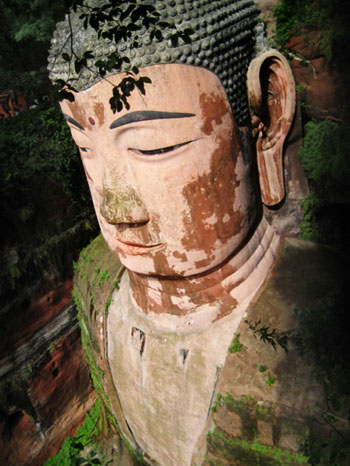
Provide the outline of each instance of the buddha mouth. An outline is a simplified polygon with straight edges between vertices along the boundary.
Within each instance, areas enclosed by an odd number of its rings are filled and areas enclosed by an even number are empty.
[[[140,255],[152,252],[163,247],[163,244],[161,243],[149,245],[140,244],[132,242],[124,241],[119,240],[121,239],[117,239],[115,240],[117,248],[117,249],[124,253],[131,255]]]

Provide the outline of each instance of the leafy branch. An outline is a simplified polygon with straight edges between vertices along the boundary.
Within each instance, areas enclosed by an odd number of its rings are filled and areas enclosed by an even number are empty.
[[[177,46],[180,41],[187,44],[191,43],[191,35],[194,31],[190,28],[180,29],[172,22],[162,20],[154,6],[146,3],[142,0],[120,0],[116,2],[112,0],[107,0],[103,6],[93,7],[85,4],[83,0],[76,0],[73,4],[72,10],[77,14],[82,21],[84,29],[92,28],[97,34],[98,39],[102,39],[115,44],[122,42],[128,42],[132,48],[137,48],[139,44],[139,34],[147,31],[151,42],[170,39],[172,46]],[[61,53],[62,58],[69,63],[69,68],[79,75],[84,68],[90,72],[108,81],[105,76],[113,71],[120,72],[124,63],[130,64],[129,58],[115,51],[110,52],[105,59],[98,58],[93,50],[86,50],[80,57],[75,51],[73,41],[74,33],[72,27],[70,13],[68,19],[70,30],[70,52]],[[134,90],[138,89],[143,96],[145,92],[145,84],[151,83],[150,78],[143,76],[138,76],[139,70],[135,65],[131,70],[126,72],[127,76],[116,86],[110,83],[113,88],[113,93],[109,102],[113,112],[120,111],[124,108],[129,109],[128,99]],[[77,91],[68,81],[58,79],[54,87],[54,92],[58,100],[67,99],[74,102],[74,97],[72,93]]]
[[[270,327],[261,324],[261,318],[253,324],[247,320],[243,321],[248,325],[249,329],[254,333],[254,337],[259,337],[262,342],[270,344],[276,351],[279,345],[287,354],[288,350],[288,346],[291,335],[291,331],[283,332],[279,332],[275,329],[270,329]]]

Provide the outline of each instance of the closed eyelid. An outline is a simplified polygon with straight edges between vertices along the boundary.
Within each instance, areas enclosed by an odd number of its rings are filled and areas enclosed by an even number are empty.
[[[183,143],[178,144],[171,146],[164,147],[151,150],[144,150],[140,149],[130,148],[129,149],[136,153],[148,156],[162,154],[173,151],[179,148],[189,144],[195,140],[190,140],[192,141],[187,141]]]

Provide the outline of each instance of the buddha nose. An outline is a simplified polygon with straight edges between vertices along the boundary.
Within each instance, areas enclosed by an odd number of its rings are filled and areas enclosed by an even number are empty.
[[[104,186],[103,193],[103,198],[100,210],[102,215],[109,224],[132,223],[143,223],[149,221],[149,215],[144,205],[134,189],[130,187],[123,189],[110,189]]]

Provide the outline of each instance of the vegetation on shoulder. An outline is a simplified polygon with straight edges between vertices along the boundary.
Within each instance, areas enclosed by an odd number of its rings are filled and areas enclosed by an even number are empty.
[[[103,409],[100,401],[97,401],[87,414],[84,422],[78,430],[75,436],[70,436],[66,437],[59,452],[47,460],[43,466],[90,466],[97,465],[106,466],[117,461],[117,454],[113,449],[107,448],[105,443],[101,437],[101,409]],[[141,456],[137,455],[133,450],[131,446],[127,444],[126,447],[132,455],[132,461],[135,466],[142,466],[146,465]]]
[[[212,432],[208,432],[207,439],[209,454],[212,454],[218,459],[211,464],[218,465],[220,460],[227,461],[237,458],[239,462],[238,464],[269,466],[285,466],[308,465],[308,458],[302,454],[292,452],[275,447],[261,444],[256,437],[250,441],[231,437],[217,427]]]
[[[240,352],[243,346],[239,341],[240,333],[235,333],[231,344],[229,347],[229,352],[232,353]]]
[[[211,408],[210,408],[213,413],[215,413],[217,412],[217,408],[220,408],[225,405],[233,401],[232,395],[228,392],[224,395],[217,393],[217,395],[216,399],[214,402]]]
[[[257,368],[260,373],[264,373],[266,375],[266,379],[265,382],[267,386],[269,386],[273,385],[276,381],[276,377],[273,377],[267,369],[266,367],[259,363],[258,365],[257,363]]]
[[[84,422],[74,437],[68,436],[64,441],[59,452],[47,460],[44,465],[47,466],[68,466],[89,465],[93,464],[100,465],[106,465],[110,463],[104,461],[104,453],[100,450],[96,452],[96,448],[99,449],[97,442],[98,417],[100,408],[99,400],[97,401],[87,414]]]

